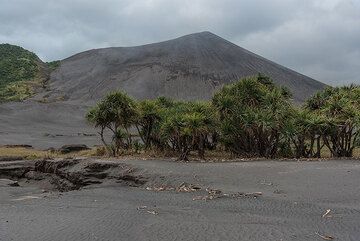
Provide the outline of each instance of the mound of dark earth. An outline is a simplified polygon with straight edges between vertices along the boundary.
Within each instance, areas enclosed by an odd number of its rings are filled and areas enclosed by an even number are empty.
[[[89,101],[96,100],[102,97],[108,92],[115,89],[121,89],[138,99],[155,98],[159,96],[165,96],[180,99],[210,99],[215,91],[220,87],[246,76],[262,73],[272,78],[276,84],[288,87],[294,94],[295,101],[300,102],[307,98],[317,91],[323,88],[324,84],[265,59],[223,39],[209,32],[204,32],[185,36],[169,41],[136,47],[118,48],[110,48],[91,50],[75,55],[62,61],[61,66],[52,75],[51,91],[47,97],[56,97],[73,100]]]
[[[277,85],[287,86],[293,93],[295,103],[300,103],[317,91],[323,89],[326,85],[263,58],[223,39],[209,32],[202,32],[159,43],[135,47],[95,49],[80,53],[61,61],[61,65],[52,73],[46,89],[31,99],[21,103],[9,103],[0,105],[0,145],[11,144],[27,144],[39,148],[58,148],[67,144],[84,144],[88,146],[99,144],[98,138],[94,137],[96,131],[87,125],[84,118],[86,110],[95,103],[107,93],[114,90],[123,90],[138,99],[154,98],[160,96],[191,100],[204,99],[210,99],[215,91],[224,85],[238,80],[243,77],[260,73],[271,77]]]
[[[184,181],[189,181],[189,178],[182,179],[169,173],[163,176],[163,173],[149,172],[144,168],[140,168],[128,163],[115,160],[87,159],[74,158],[46,159],[34,161],[32,160],[12,160],[0,162],[0,186],[10,186],[14,187],[21,186],[26,186],[29,184],[35,184],[49,191],[54,190],[64,192],[66,191],[77,190],[90,185],[109,183],[114,183],[132,187],[140,187],[150,191],[166,191],[189,192],[201,191],[206,189],[197,184],[192,184]],[[250,195],[259,195],[255,194],[238,193],[236,197],[246,197]],[[213,193],[209,195],[219,197],[224,197]]]
[[[0,163],[0,184],[11,186],[19,186],[18,181],[22,183],[24,179],[27,183],[33,181],[38,183],[46,189],[52,190],[65,191],[76,190],[92,184],[99,184],[105,180],[115,180],[116,182],[125,184],[129,186],[142,186],[150,180],[143,171],[135,168],[127,164],[109,161],[74,159],[59,159],[55,160],[47,159],[49,160],[29,161],[11,161]]]

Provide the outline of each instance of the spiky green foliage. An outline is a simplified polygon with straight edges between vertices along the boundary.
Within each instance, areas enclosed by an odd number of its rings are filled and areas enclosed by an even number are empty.
[[[191,102],[175,101],[162,97],[155,100],[147,100],[139,102],[139,113],[140,117],[137,123],[138,129],[146,148],[153,146],[162,150],[170,149],[179,153],[179,159],[186,160],[190,151],[197,150],[201,158],[204,158],[205,150],[211,141],[209,136],[216,131],[217,119],[215,110],[209,103],[203,102]]]
[[[316,94],[306,102],[305,108],[313,113],[323,116],[326,120],[326,127],[322,136],[325,144],[330,150],[333,156],[338,157],[348,157],[352,156],[354,148],[358,146],[359,142],[360,128],[360,86],[354,85],[339,87],[330,87]]]
[[[288,120],[285,125],[282,132],[284,136],[285,140],[283,144],[285,144],[288,151],[289,156],[294,156],[298,158],[305,157],[321,157],[321,151],[324,146],[321,139],[326,130],[328,122],[324,116],[310,111],[302,108],[295,108],[290,112],[288,114]]]
[[[211,142],[211,136],[217,131],[218,120],[216,110],[212,107],[210,103],[202,102],[176,102],[173,106],[164,111],[162,117],[162,121],[160,124],[160,131],[162,138],[166,143],[170,143],[172,149],[180,153],[179,160],[187,160],[190,151],[197,150],[200,158],[204,158],[205,150],[209,142]]]
[[[61,62],[58,60],[56,61],[46,62],[46,63],[50,70],[52,70],[52,71],[56,69],[60,66]]]
[[[162,110],[166,107],[162,105],[160,99],[156,100],[146,100],[138,102],[139,117],[136,123],[136,127],[141,138],[144,144],[146,149],[150,148],[153,145],[160,146],[160,139],[158,134],[159,132],[159,124],[162,119]]]
[[[94,107],[89,110],[86,116],[87,120],[96,127],[101,129],[99,133],[102,141],[112,155],[118,154],[121,148],[126,148],[130,146],[132,141],[131,135],[129,131],[129,127],[133,126],[138,116],[136,102],[126,94],[122,92],[114,92],[109,94],[101,101]],[[104,132],[104,131],[108,130],[112,133],[112,137],[109,144],[105,139]]]
[[[0,44],[0,102],[9,101],[16,101],[25,99],[29,97],[34,93],[34,89],[42,86],[45,80],[44,73],[42,73],[40,65],[41,65],[41,60],[33,53],[20,47],[8,44]]]
[[[163,152],[170,150],[178,154],[180,160],[187,160],[191,152],[197,151],[200,158],[204,158],[205,151],[219,147],[224,148],[234,154],[242,156],[273,157],[320,157],[323,148],[328,147],[333,156],[351,156],[354,148],[360,144],[360,87],[355,85],[338,88],[329,88],[316,94],[313,98],[309,99],[304,107],[296,107],[290,102],[291,94],[285,87],[276,87],[270,79],[261,75],[245,78],[236,83],[223,87],[213,98],[211,102],[177,101],[162,97],[152,100],[135,101],[122,92],[111,93],[88,112],[87,118],[94,126],[99,128],[102,141],[113,155],[119,154],[119,148],[132,145],[130,129],[137,129],[145,150],[154,148]],[[105,129],[113,133],[111,143],[106,142],[104,136]],[[137,153],[142,145],[136,140],[133,145]]]
[[[221,121],[221,135],[224,145],[232,152],[239,155],[273,157],[278,154],[280,142],[282,141],[282,131],[288,120],[288,114],[291,110],[290,95],[283,88],[279,88],[274,85],[272,81],[259,75],[259,76],[245,78],[236,83],[223,87],[214,97],[212,101],[220,113]]]

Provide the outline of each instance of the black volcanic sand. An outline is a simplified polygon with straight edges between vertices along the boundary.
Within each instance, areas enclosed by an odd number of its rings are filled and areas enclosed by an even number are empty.
[[[85,144],[89,146],[99,144],[99,138],[96,136],[97,130],[87,124],[84,117],[89,106],[84,106],[80,104],[60,102],[58,103],[39,103],[33,100],[29,100],[19,103],[13,102],[0,105],[0,145],[14,145],[23,144],[30,145],[37,149],[58,148],[67,144]]]
[[[294,162],[265,161],[234,163],[180,163],[164,161],[86,161],[84,165],[82,160],[75,166],[67,169],[73,173],[78,173],[82,167],[94,162],[107,163],[119,163],[124,167],[131,167],[133,175],[138,175],[149,180],[143,185],[135,186],[109,179],[104,179],[102,184],[90,185],[74,191],[66,192],[44,192],[32,180],[28,183],[23,179],[19,180],[20,187],[9,187],[5,181],[0,182],[0,240],[65,240],[231,240],[323,240],[318,234],[331,236],[338,240],[359,240],[360,230],[360,189],[359,185],[360,171],[360,163],[356,161]],[[146,190],[147,186],[162,185],[177,185],[183,182],[196,184],[202,188],[209,187],[219,189],[225,193],[242,192],[263,192],[261,197],[220,198],[212,200],[192,200],[196,196],[206,194],[204,190],[188,193],[179,193],[175,191],[167,191],[159,192]],[[328,208],[332,211],[326,217],[322,217]],[[116,176],[117,172],[108,171]],[[67,167],[58,167],[64,171]]]

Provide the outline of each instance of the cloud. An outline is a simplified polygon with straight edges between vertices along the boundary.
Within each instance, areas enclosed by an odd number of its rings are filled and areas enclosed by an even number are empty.
[[[297,17],[280,25],[276,29],[270,30],[266,30],[252,33],[238,40],[243,43],[244,47],[251,49],[268,57],[284,65],[299,71],[321,81],[334,85],[345,83],[357,82],[360,83],[360,21],[360,7],[353,2],[349,1],[329,1],[329,5],[316,1],[305,9],[299,12]]]
[[[267,58],[322,81],[331,84],[348,83],[359,79],[360,73],[360,3],[356,0],[221,0],[104,0],[100,1],[80,0],[0,0],[0,41],[20,45],[35,52],[44,60],[62,59],[79,52],[95,48],[113,46],[132,46],[165,40],[200,31],[209,30],[239,45]]]

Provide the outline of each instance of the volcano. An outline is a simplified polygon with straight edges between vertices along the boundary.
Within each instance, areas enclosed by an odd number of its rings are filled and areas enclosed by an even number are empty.
[[[316,92],[324,88],[324,84],[266,59],[244,49],[210,32],[202,32],[181,37],[176,39],[158,43],[135,47],[121,47],[90,50],[73,56],[62,61],[61,66],[51,76],[51,92],[49,96],[61,97],[65,99],[86,101],[93,100],[98,100],[111,90],[120,89],[138,99],[154,98],[161,96],[187,100],[210,99],[215,91],[225,84],[229,84],[242,78],[260,73],[272,78],[275,84],[288,87],[293,94],[295,102],[302,102]]]
[[[179,38],[163,42],[134,47],[115,47],[91,50],[80,53],[60,61],[60,66],[53,70],[46,83],[46,88],[42,90],[33,97],[23,102],[11,102],[0,105],[0,144],[27,144],[39,148],[58,147],[64,144],[73,144],[78,143],[90,145],[97,144],[96,131],[85,122],[84,116],[88,108],[111,91],[118,90],[123,90],[136,99],[145,99],[163,96],[186,100],[209,100],[218,89],[227,84],[237,81],[243,77],[254,75],[261,73],[272,78],[276,85],[288,87],[293,94],[294,103],[301,103],[316,92],[323,89],[326,85],[266,59],[236,45],[210,32],[202,32],[184,36]]]

